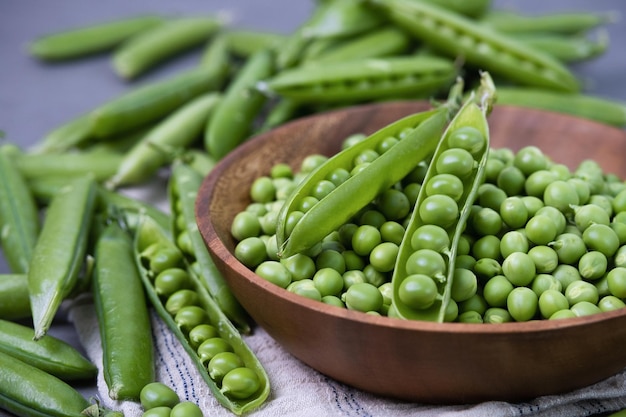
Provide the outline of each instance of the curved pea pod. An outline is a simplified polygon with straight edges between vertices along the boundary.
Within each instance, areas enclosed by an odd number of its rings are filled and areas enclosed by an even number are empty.
[[[99,325],[103,355],[103,375],[109,390],[109,397],[115,400],[139,400],[142,388],[154,380],[153,344],[149,312],[142,284],[133,255],[133,242],[130,234],[114,221],[104,226],[104,230],[98,236],[95,249],[95,261],[93,283],[94,303]]]
[[[250,318],[234,296],[211,258],[197,226],[195,214],[195,201],[203,178],[201,174],[182,161],[175,161],[172,168],[168,189],[168,197],[172,221],[170,227],[172,234],[180,239],[184,236],[188,236],[188,245],[177,244],[180,250],[186,254],[189,262],[197,264],[196,272],[204,285],[217,304],[224,313],[243,334],[250,333]]]
[[[263,367],[255,355],[246,344],[241,335],[222,311],[195,274],[192,269],[188,268],[181,252],[168,237],[166,231],[161,228],[150,217],[144,216],[141,221],[135,234],[134,244],[135,258],[146,293],[151,303],[161,318],[177,338],[183,348],[197,368],[201,376],[219,403],[236,415],[240,415],[250,411],[262,405],[269,396],[270,386],[268,377]],[[188,288],[197,294],[194,310],[201,311],[206,320],[201,324],[208,324],[217,329],[219,339],[232,347],[232,351],[241,358],[246,368],[252,370],[258,383],[258,388],[251,395],[241,398],[223,393],[221,389],[221,384],[210,376],[205,361],[199,352],[201,348],[195,349],[188,338],[189,333],[183,326],[178,324],[173,316],[165,308],[168,298],[160,297],[155,288],[155,272],[152,268],[155,248],[178,253],[179,262],[175,264],[177,268],[187,269],[189,279]]]
[[[116,49],[112,58],[112,64],[116,73],[125,79],[132,79],[152,68],[157,64],[204,42],[221,28],[222,22],[214,17],[197,16],[197,17],[176,18],[165,22],[133,37]]]
[[[437,109],[414,114],[401,119],[375,132],[362,141],[333,156],[307,176],[290,195],[278,214],[276,236],[280,256],[285,258],[308,249],[312,247],[351,218],[383,191],[404,177],[420,163],[431,156],[448,120],[449,110],[445,105]],[[312,191],[320,181],[327,179],[330,173],[339,168],[350,171],[352,160],[365,150],[372,149],[389,137],[400,137],[402,133],[402,139],[356,173],[342,182],[304,213],[300,212],[301,201],[306,197],[312,195]],[[303,215],[292,227],[290,217],[297,212]]]
[[[80,270],[84,263],[96,200],[96,191],[95,182],[88,176],[73,181],[54,197],[47,209],[39,238],[34,249],[28,273],[28,285],[35,335],[35,339],[39,339],[45,335],[61,303],[71,292],[77,283]]]
[[[129,38],[141,32],[159,25],[164,21],[163,17],[155,15],[145,15],[132,17],[124,19],[107,21],[88,26],[81,27],[42,36],[32,41],[27,47],[30,54],[44,60],[59,60],[72,59],[110,50],[117,46]]]
[[[3,145],[0,149],[0,246],[11,271],[15,273],[23,273],[27,272],[40,229],[40,223],[37,205],[24,177],[10,154],[9,145]]]
[[[223,99],[219,104],[206,123],[204,141],[207,152],[216,158],[220,159],[248,138],[252,130],[253,123],[268,98],[254,88],[257,82],[271,76],[274,72],[274,54],[269,50],[263,50],[256,53],[247,60],[223,93]]]
[[[536,15],[527,15],[521,14],[516,11],[512,11],[500,9],[492,9],[479,20],[480,24],[490,27],[504,33],[552,33],[569,35],[583,33],[618,20],[619,16],[616,12],[597,13],[585,11],[563,12],[551,13]]]
[[[219,90],[224,82],[227,74],[222,65],[204,65],[174,75],[166,79],[138,87],[101,105],[88,114],[91,121],[91,134],[96,137],[108,137],[122,132],[126,132],[159,120],[184,104],[202,94]]]
[[[524,85],[540,87],[562,91],[575,92],[580,90],[580,82],[572,72],[560,62],[547,54],[529,47],[510,36],[496,31],[473,20],[425,2],[406,0],[367,0],[380,9],[394,22],[434,49],[449,56],[461,58],[469,65],[488,71],[492,74]]]
[[[232,29],[224,32],[223,36],[225,40],[229,51],[236,56],[243,58],[247,58],[251,56],[255,53],[261,50],[271,48],[275,48],[286,40],[287,36],[279,33],[240,29]]]
[[[321,52],[310,58],[304,60],[304,62],[332,62],[399,55],[406,53],[412,42],[411,37],[404,31],[396,27],[383,27],[362,35],[349,38],[345,40],[335,41],[333,45],[323,49]]]
[[[606,52],[609,46],[609,38],[607,32],[602,31],[595,39],[579,36],[571,36],[544,34],[516,34],[515,38],[533,48],[540,50],[565,63],[579,62],[589,60],[597,57]]]
[[[97,403],[92,404],[80,394],[77,390],[67,383],[56,377],[31,365],[5,353],[0,352],[0,408],[19,416],[83,417],[87,416],[96,417],[100,416],[117,417],[123,417],[122,413],[100,408]]]
[[[415,97],[427,97],[434,93],[450,87],[457,75],[457,71],[453,62],[445,58],[426,56],[400,56],[396,57],[377,58],[323,63],[313,62],[283,71],[259,84],[258,88],[280,96],[308,103],[347,103],[388,98]]]
[[[26,274],[0,274],[0,319],[13,320],[25,319],[31,317],[31,310],[28,289],[28,282]]]
[[[626,103],[601,97],[584,94],[575,94],[561,93],[537,89],[524,89],[512,87],[500,87],[497,92],[498,96],[498,104],[526,107],[558,112],[572,115],[619,127],[626,127]]]
[[[66,342],[51,335],[47,335],[37,341],[33,340],[34,333],[32,328],[21,324],[5,320],[0,320],[0,351],[12,356],[53,375],[65,381],[85,380],[96,377],[97,367],[71,345]]]
[[[456,314],[449,312],[453,282],[457,271],[455,264],[457,247],[479,187],[484,181],[484,172],[489,150],[489,133],[486,113],[491,109],[490,96],[484,96],[485,101],[476,102],[472,96],[462,107],[447,127],[438,144],[427,171],[399,249],[392,277],[393,294],[392,299],[393,306],[399,318],[442,322],[455,320]],[[423,232],[422,226],[433,226],[442,234],[447,235],[447,244],[437,248],[413,244],[413,234]],[[459,192],[449,192],[445,189],[431,185],[430,181],[443,175],[452,176],[463,184]]]
[[[107,186],[111,188],[141,183],[152,177],[156,171],[172,160],[175,153],[187,148],[200,136],[207,121],[221,99],[221,94],[214,92],[209,92],[194,99],[182,106],[152,129],[128,152],[124,155],[118,169],[107,181]]]

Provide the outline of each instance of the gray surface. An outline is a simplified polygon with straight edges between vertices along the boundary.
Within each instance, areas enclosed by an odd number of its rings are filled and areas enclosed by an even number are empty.
[[[25,147],[32,145],[51,129],[68,120],[123,92],[129,86],[113,75],[106,55],[73,62],[50,65],[41,63],[27,56],[24,49],[27,42],[40,35],[97,22],[151,12],[185,15],[208,13],[220,11],[233,18],[232,25],[247,28],[272,30],[287,33],[296,27],[313,8],[313,0],[237,0],[219,1],[197,0],[109,0],[105,1],[73,0],[0,0],[0,129],[5,131],[9,140]],[[626,56],[623,51],[626,40],[626,25],[622,22],[607,27],[612,44],[608,53],[596,60],[574,66],[574,71],[587,81],[586,92],[626,102]],[[626,18],[626,2],[622,0],[495,0],[494,5],[514,8],[524,12],[537,13],[587,10],[592,11],[617,11]],[[134,85],[152,81],[178,70],[195,64],[198,54],[190,53],[138,80]],[[71,325],[59,322],[53,329],[53,333],[77,344]],[[6,264],[0,258],[0,273],[9,272]],[[86,387],[84,392],[92,392],[91,387]]]

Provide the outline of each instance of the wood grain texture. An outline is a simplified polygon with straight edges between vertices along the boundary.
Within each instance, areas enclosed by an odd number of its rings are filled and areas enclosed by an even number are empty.
[[[313,153],[331,154],[337,151],[340,141],[352,132],[369,133],[403,116],[428,108],[425,102],[398,102],[352,108],[298,120],[250,140],[220,162],[202,184],[196,204],[197,221],[208,248],[237,298],[256,321],[289,352],[313,368],[341,382],[375,394],[424,403],[469,403],[492,400],[521,401],[543,395],[562,393],[589,385],[615,374],[626,367],[626,310],[567,320],[503,324],[499,325],[421,322],[371,316],[330,306],[292,294],[261,279],[236,260],[233,255],[234,243],[229,230],[233,217],[249,203],[248,187],[256,177],[268,174],[271,166],[278,162],[287,162],[296,168],[304,156]],[[582,159],[591,158],[600,161],[604,169],[626,178],[626,132],[592,122],[558,114],[511,107],[497,107],[489,118],[493,146],[516,149],[529,144],[537,145],[556,161],[575,167]]]

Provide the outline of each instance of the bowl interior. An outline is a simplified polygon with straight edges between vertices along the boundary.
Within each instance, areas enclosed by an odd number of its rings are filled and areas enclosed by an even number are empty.
[[[235,243],[230,234],[230,225],[235,215],[249,204],[248,189],[254,179],[269,172],[272,165],[286,162],[296,169],[304,157],[312,153],[333,154],[338,150],[342,139],[353,133],[370,133],[389,123],[409,114],[429,108],[427,102],[394,102],[356,107],[300,119],[252,139],[224,158],[202,184],[196,205],[197,221],[208,248],[236,297],[256,321],[289,352],[315,369],[340,381],[373,393],[408,400],[435,403],[454,403],[490,400],[518,400],[580,388],[614,374],[626,366],[626,357],[619,348],[626,342],[626,311],[618,311],[562,321],[541,321],[495,325],[419,322],[371,316],[330,306],[300,297],[263,280],[236,260],[233,254]],[[606,171],[625,178],[626,132],[593,122],[555,113],[497,105],[490,117],[491,147],[518,149],[527,145],[536,145],[554,160],[574,168],[585,159],[597,160]],[[572,361],[582,365],[572,368]]]

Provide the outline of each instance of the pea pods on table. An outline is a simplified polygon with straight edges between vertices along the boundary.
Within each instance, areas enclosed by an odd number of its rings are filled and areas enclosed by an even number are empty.
[[[494,76],[500,76],[523,85],[541,87],[561,91],[576,92],[580,90],[580,82],[572,72],[559,61],[544,53],[531,48],[503,33],[499,33],[473,20],[428,3],[409,0],[368,0],[368,2],[388,15],[391,20],[437,51],[452,57],[463,59],[467,64],[489,72]]]
[[[11,155],[10,145],[1,145],[0,150],[0,246],[11,271],[15,273],[26,273],[29,268],[29,265],[39,233],[40,225],[38,207],[25,179]]]
[[[130,234],[114,221],[110,221],[98,235],[95,248],[95,260],[93,282],[94,303],[101,337],[103,364],[103,375],[108,388],[109,397],[115,400],[139,400],[141,390],[146,385],[154,381],[155,373],[154,369],[152,336],[149,312],[142,284],[133,255],[133,242]]]
[[[387,98],[416,97],[427,97],[442,90],[447,90],[453,83],[456,76],[456,68],[453,62],[446,58],[430,56],[395,56],[391,57],[352,60],[316,64],[315,62],[284,70],[260,83],[257,88],[273,94],[307,103],[350,103]]]
[[[261,363],[245,342],[240,334],[209,294],[193,270],[187,264],[182,253],[168,236],[167,232],[149,217],[144,216],[135,231],[134,251],[136,263],[149,300],[159,315],[180,342],[218,402],[235,414],[240,415],[258,407],[267,399],[270,389],[269,379]],[[221,351],[230,351],[238,355],[245,365],[232,370],[232,376],[227,379],[227,375],[220,381],[213,379],[209,373],[207,366],[211,358]],[[199,332],[201,338],[191,337],[199,325],[203,330]],[[182,292],[186,292],[189,296],[177,297]]]
[[[95,378],[97,371],[96,366],[71,345],[66,342],[51,335],[47,335],[37,341],[33,340],[34,333],[32,328],[15,322],[0,319],[0,351],[32,365],[65,381],[74,381]]]
[[[54,197],[47,209],[41,232],[34,249],[28,273],[28,283],[34,330],[35,328],[35,339],[39,339],[46,334],[59,307],[64,299],[69,295],[76,285],[80,271],[84,263],[87,250],[90,229],[96,203],[96,191],[95,182],[88,176],[71,181],[63,190]]]
[[[142,15],[116,20],[112,20],[96,24],[44,35],[31,42],[28,46],[29,53],[42,60],[60,60],[73,59],[100,52],[111,50],[136,34],[154,27],[164,22],[165,18],[155,15]]]
[[[456,280],[466,280],[468,288],[476,290],[476,278],[473,272],[455,266],[457,247],[479,187],[482,183],[489,149],[489,134],[486,116],[490,108],[490,102],[477,102],[470,98],[458,112],[441,137],[428,168],[397,256],[392,279],[393,293],[393,308],[399,317],[407,319],[439,321],[453,321],[456,316],[452,297]],[[459,194],[455,188],[429,185],[445,177],[460,180],[462,187]],[[444,239],[419,239],[422,232],[433,236],[442,235]],[[441,245],[421,244],[424,240],[445,242]],[[486,90],[487,95],[494,92]],[[482,93],[476,95],[481,98]]]
[[[448,104],[435,109],[407,116],[376,131],[361,142],[349,147],[330,158],[302,181],[286,200],[278,216],[276,234],[280,257],[287,257],[309,249],[347,221],[376,197],[380,193],[405,176],[417,166],[419,162],[427,159],[432,153],[448,119],[449,111],[454,111],[454,106],[452,101]],[[375,149],[390,136],[399,140],[394,145],[371,161],[366,167],[337,185],[331,191],[305,212],[301,208],[303,199],[313,195],[313,191],[322,180],[328,182],[329,175],[341,168],[349,173],[353,168],[353,160],[364,152]],[[292,217],[302,215],[293,227]]]
[[[168,194],[171,216],[170,228],[178,247],[187,257],[210,294],[225,314],[243,334],[250,332],[250,318],[234,296],[211,258],[197,226],[195,212],[195,202],[203,177],[200,173],[181,160],[176,160],[172,167],[170,179],[168,183]]]

